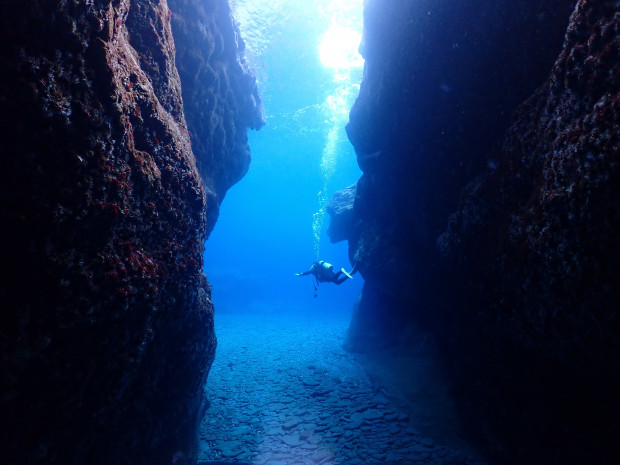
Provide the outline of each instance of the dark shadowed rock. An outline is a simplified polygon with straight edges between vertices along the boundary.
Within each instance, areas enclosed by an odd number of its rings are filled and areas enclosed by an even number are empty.
[[[386,242],[399,249],[397,254],[418,265],[415,278],[426,276],[436,238],[445,228],[448,215],[455,209],[464,186],[486,166],[488,152],[509,125],[511,117],[518,105],[543,83],[560,49],[574,0],[566,0],[543,4],[534,0],[489,2],[482,0],[456,3],[450,0],[394,1],[370,0],[365,7],[362,52],[366,60],[364,76],[359,95],[351,111],[347,131],[364,174],[357,187],[356,216],[379,229]],[[369,252],[383,248],[368,246],[358,248]]]
[[[447,232],[440,237],[439,245],[443,252],[464,264],[475,277],[467,280],[484,302],[485,312],[515,329],[515,334],[533,344],[543,344],[560,356],[579,363],[582,369],[597,371],[619,361],[620,316],[615,310],[620,300],[620,276],[615,272],[620,254],[617,237],[620,226],[620,211],[615,200],[620,193],[620,185],[617,181],[620,157],[620,25],[616,7],[603,4],[595,7],[580,3],[572,17],[563,50],[553,68],[548,82],[520,107],[514,122],[493,154],[498,165],[469,185],[456,213],[451,216]]]
[[[327,233],[332,243],[336,243],[348,239],[352,233],[353,223],[353,207],[356,191],[356,185],[352,185],[340,191],[336,192],[331,200],[326,207],[326,211],[330,216],[330,224]]]
[[[366,59],[364,80],[346,128],[363,173],[357,184],[349,248],[367,284],[350,328],[349,343],[360,348],[386,333],[399,340],[414,326],[430,329],[454,366],[456,391],[469,430],[496,454],[498,463],[611,463],[617,454],[612,436],[620,431],[614,393],[620,384],[615,368],[620,360],[618,249],[616,237],[619,225],[617,168],[620,75],[618,2],[500,2],[396,1],[369,0],[366,7],[362,50]],[[382,320],[397,321],[397,325],[376,324]]]
[[[125,1],[110,2],[5,2],[1,21],[0,152],[3,156],[0,235],[4,241],[0,286],[3,309],[0,318],[0,370],[2,374],[2,457],[8,463],[99,463],[166,464],[181,458],[196,462],[196,424],[205,405],[203,389],[214,354],[213,308],[201,258],[208,229],[207,208],[215,212],[226,188],[244,174],[249,158],[243,138],[248,127],[260,127],[256,86],[242,65],[241,48],[225,2],[209,2],[219,18],[208,22],[203,2],[167,2]],[[171,22],[185,25],[189,34],[210,36],[224,52],[202,61],[206,71],[194,80],[177,70],[190,68],[190,56],[204,54],[202,43],[180,39],[176,55]],[[202,134],[211,128],[230,143],[214,144],[208,149],[215,163],[196,158],[190,131]],[[215,96],[221,103],[200,113],[181,97],[207,94]],[[208,80],[228,65],[228,78]]]
[[[492,155],[498,164],[467,187],[462,201],[438,243],[441,250],[459,264],[458,278],[470,294],[479,319],[488,325],[484,331],[504,340],[502,344],[523,350],[523,359],[532,359],[532,365],[520,368],[537,374],[527,377],[527,389],[518,369],[493,378],[497,385],[522,390],[514,394],[522,412],[513,419],[531,437],[545,438],[540,453],[561,456],[564,464],[587,460],[588,448],[559,448],[566,441],[554,428],[550,431],[544,426],[552,422],[568,422],[571,434],[592,437],[601,453],[594,462],[607,463],[606,454],[611,455],[612,436],[620,431],[615,397],[620,381],[616,367],[620,362],[620,278],[617,265],[620,258],[617,234],[620,229],[618,166],[620,159],[620,25],[617,2],[579,3],[572,17],[562,51],[551,72],[548,82],[521,106],[512,125]],[[548,415],[534,429],[524,402]],[[522,395],[525,391],[544,393],[536,403]],[[517,429],[505,424],[503,434],[514,435]],[[550,364],[542,371],[537,365]]]

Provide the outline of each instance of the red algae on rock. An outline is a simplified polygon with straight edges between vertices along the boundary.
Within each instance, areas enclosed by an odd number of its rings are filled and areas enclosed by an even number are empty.
[[[199,1],[63,1],[48,5],[10,0],[3,8],[0,93],[2,130],[0,149],[4,161],[0,204],[1,234],[5,241],[0,287],[4,305],[0,324],[2,385],[3,458],[12,463],[170,463],[176,451],[195,461],[197,423],[205,404],[203,387],[214,356],[213,307],[203,267],[204,242],[217,214],[207,221],[209,211],[217,211],[226,189],[246,172],[237,168],[236,154],[243,149],[248,157],[246,130],[262,126],[260,99],[251,72],[243,67],[244,86],[222,85],[212,93],[228,96],[227,104],[213,109],[206,122],[184,110],[183,97],[206,86],[205,80],[186,80],[179,74],[192,54],[201,54],[200,45],[174,37],[174,24],[189,24],[188,29],[203,27],[214,37],[220,37],[229,53],[206,65],[240,68],[244,57],[226,1],[211,2],[220,13],[215,23]],[[237,118],[226,127],[238,141],[234,151],[228,146],[213,147],[211,156],[219,160],[217,173],[210,164],[198,162],[192,139],[193,125],[208,129],[211,118],[224,118],[232,112],[256,117]],[[252,101],[254,108],[240,108]]]

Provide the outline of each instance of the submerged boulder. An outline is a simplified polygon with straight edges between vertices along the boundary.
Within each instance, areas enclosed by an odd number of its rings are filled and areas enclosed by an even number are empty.
[[[353,225],[353,208],[356,191],[356,186],[355,184],[333,194],[332,200],[326,206],[326,211],[330,216],[330,224],[327,233],[330,238],[331,242],[336,243],[348,239],[352,233]]]
[[[183,458],[195,463],[196,427],[205,403],[203,391],[216,346],[210,289],[203,272],[204,242],[226,188],[243,175],[249,160],[245,131],[261,126],[260,105],[254,80],[243,64],[242,47],[225,1],[182,1],[26,2],[10,0],[3,5],[0,95],[0,151],[3,155],[0,237],[4,239],[0,285],[3,310],[0,319],[2,390],[2,457],[8,463],[100,463],[165,464]],[[204,55],[204,42],[189,40],[175,30],[183,27],[216,43],[221,52],[203,58],[201,72],[190,78],[191,57]],[[194,152],[194,135],[210,131],[229,141]],[[218,101],[216,106],[199,110],[184,97],[207,93]]]

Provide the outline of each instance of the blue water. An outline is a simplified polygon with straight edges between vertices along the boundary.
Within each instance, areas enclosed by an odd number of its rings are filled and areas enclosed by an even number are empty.
[[[212,295],[217,312],[262,312],[290,314],[324,313],[348,315],[363,283],[360,274],[339,286],[323,282],[315,298],[311,276],[295,277],[294,273],[307,270],[312,262],[320,258],[350,270],[346,243],[331,244],[326,234],[329,218],[322,209],[335,192],[354,183],[361,174],[344,128],[348,120],[348,112],[358,92],[362,71],[362,59],[356,52],[362,28],[362,0],[333,2],[322,0],[303,2],[291,0],[248,1],[233,2],[233,8],[247,46],[248,59],[256,69],[264,101],[267,125],[259,131],[249,133],[252,158],[249,174],[229,191],[221,206],[220,217],[206,246],[205,269],[212,286]],[[338,55],[338,48],[348,44],[349,55]],[[332,42],[323,42],[323,62],[320,53],[321,38],[330,37]]]

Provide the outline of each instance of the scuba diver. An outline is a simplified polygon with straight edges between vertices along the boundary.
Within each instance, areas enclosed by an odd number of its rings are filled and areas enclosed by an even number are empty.
[[[314,287],[315,293],[314,297],[316,297],[316,292],[320,283],[323,282],[332,282],[339,285],[348,279],[353,279],[352,275],[357,271],[355,267],[349,274],[343,267],[338,272],[334,272],[333,265],[325,261],[321,260],[312,264],[309,270],[301,273],[296,273],[295,276],[304,276],[312,274],[314,279]]]

